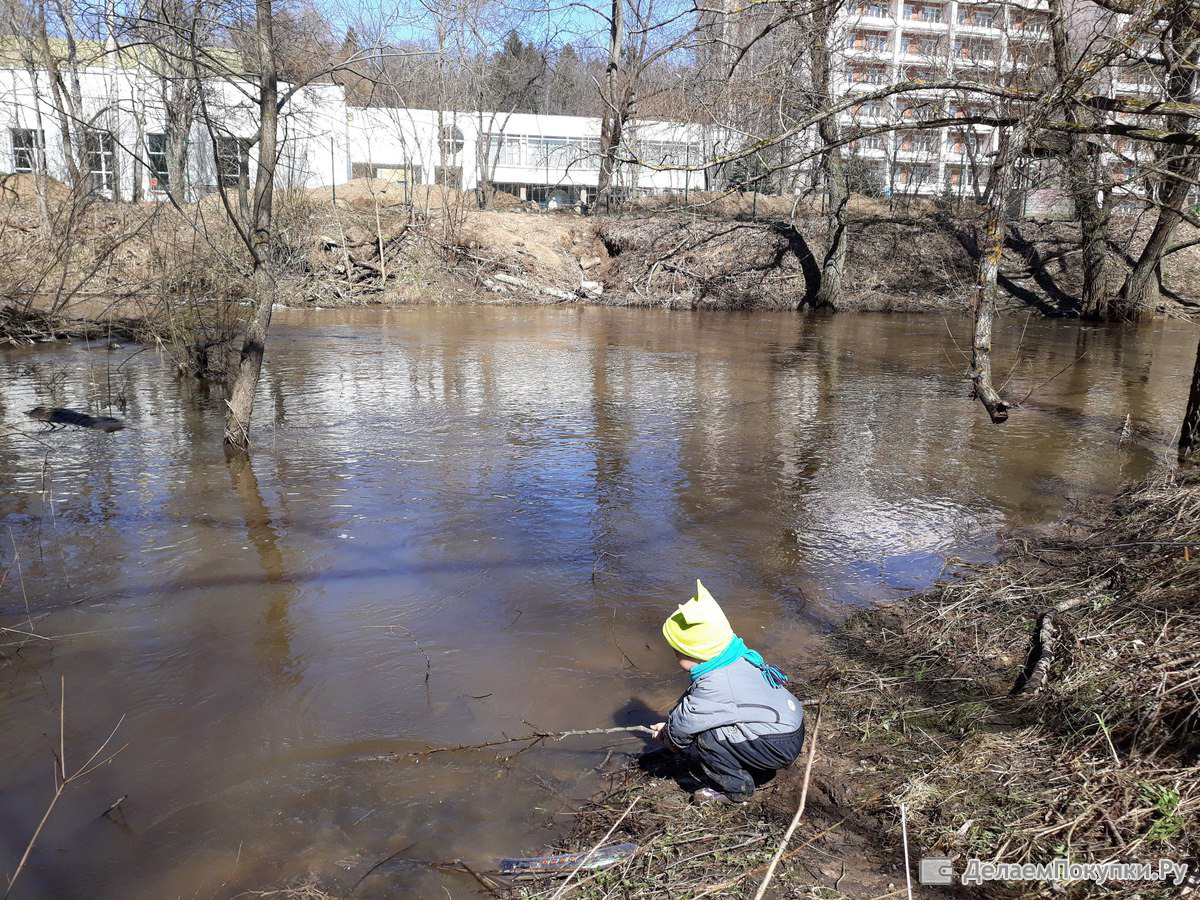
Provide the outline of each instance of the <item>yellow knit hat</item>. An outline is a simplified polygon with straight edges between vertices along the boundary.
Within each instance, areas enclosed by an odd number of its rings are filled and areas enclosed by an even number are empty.
[[[665,621],[662,629],[665,640],[676,650],[687,656],[703,661],[710,660],[724,651],[734,637],[734,633],[724,613],[717,602],[698,579],[696,594]]]

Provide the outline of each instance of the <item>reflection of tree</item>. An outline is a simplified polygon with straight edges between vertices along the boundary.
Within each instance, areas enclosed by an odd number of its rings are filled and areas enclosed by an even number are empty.
[[[241,504],[248,538],[255,550],[266,579],[266,593],[267,607],[262,619],[267,628],[256,644],[263,654],[265,663],[280,683],[293,684],[298,683],[300,674],[292,656],[291,643],[294,629],[289,620],[289,607],[294,594],[293,587],[287,577],[279,541],[267,507],[262,497],[250,459],[244,454],[230,456],[227,462],[234,490]]]
[[[631,436],[630,424],[618,414],[618,406],[612,398],[609,384],[610,344],[608,328],[606,323],[591,336],[592,404],[593,448],[595,463],[596,502],[599,510],[617,505],[624,489],[629,460],[628,444]],[[596,536],[602,540],[611,531],[610,527],[601,523]],[[608,547],[596,546],[597,555]]]

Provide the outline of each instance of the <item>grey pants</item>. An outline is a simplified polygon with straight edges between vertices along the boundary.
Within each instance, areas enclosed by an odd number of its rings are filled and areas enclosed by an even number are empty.
[[[803,725],[795,731],[756,738],[741,742],[726,742],[717,737],[715,730],[699,733],[690,754],[697,764],[704,780],[736,801],[748,800],[756,789],[756,776],[760,781],[770,777],[774,772],[791,764],[799,755],[803,744],[804,730]]]

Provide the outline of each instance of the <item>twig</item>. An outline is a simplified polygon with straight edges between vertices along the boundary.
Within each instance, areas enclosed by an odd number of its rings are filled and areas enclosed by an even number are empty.
[[[9,879],[4,898],[9,898],[15,884],[27,863],[33,849],[49,818],[68,785],[82,778],[111,761],[129,745],[123,746],[99,762],[94,762],[111,742],[125,717],[121,716],[113,730],[107,738],[78,770],[68,776],[65,765],[65,676],[60,679],[60,739],[58,752],[55,756],[54,774],[55,790],[39,823],[34,831],[15,870]]]
[[[351,896],[360,885],[364,881],[373,873],[382,866],[398,857],[416,845],[420,841],[415,841],[377,862],[366,871],[354,884],[349,893]]]
[[[810,779],[817,743],[822,710],[822,705],[818,704],[816,717],[810,743],[801,796],[798,807],[768,867],[766,874],[755,895],[754,900],[762,900],[773,877],[777,866],[782,857],[787,845],[798,825],[805,809]]]
[[[1029,391],[1020,401],[1013,405],[1020,408],[1036,391],[1047,385],[1089,354],[1086,350],[1075,359],[1062,368],[1049,378],[1029,390]]]
[[[911,867],[910,869],[908,834],[907,831],[906,810],[904,804],[900,804],[899,807],[901,815],[903,844],[904,844],[904,858],[905,864],[906,886],[908,900],[912,900]]]
[[[622,814],[613,824],[608,831],[582,858],[551,898],[551,900],[559,900],[564,894],[569,884],[585,863],[589,861],[600,847],[607,841],[641,798],[642,794],[638,794],[630,803]]]
[[[430,658],[412,631],[402,625],[393,623],[384,625],[369,625],[365,627],[397,628],[405,632],[412,641],[425,660],[427,669],[424,678],[426,685],[429,682],[431,673],[431,662]]]

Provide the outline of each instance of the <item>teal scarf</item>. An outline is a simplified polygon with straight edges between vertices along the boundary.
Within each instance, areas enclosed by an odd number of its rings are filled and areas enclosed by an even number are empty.
[[[788,679],[776,666],[765,663],[761,654],[747,647],[743,639],[735,635],[721,654],[692,668],[690,675],[693,682],[707,674],[729,665],[743,658],[760,670],[768,684],[777,687]]]

